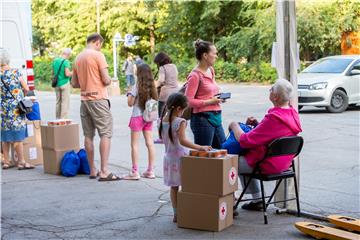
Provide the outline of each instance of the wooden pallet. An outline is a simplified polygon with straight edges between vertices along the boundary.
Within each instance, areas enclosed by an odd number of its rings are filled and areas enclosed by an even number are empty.
[[[295,224],[296,228],[300,230],[300,231],[313,237],[317,239],[339,240],[360,240],[360,235],[350,232],[330,227],[322,225],[316,223],[306,222],[298,222],[296,223]]]
[[[328,217],[328,221],[333,224],[341,228],[345,229],[349,231],[356,232],[360,232],[360,219],[358,219],[350,217],[338,215],[331,215],[329,216]]]

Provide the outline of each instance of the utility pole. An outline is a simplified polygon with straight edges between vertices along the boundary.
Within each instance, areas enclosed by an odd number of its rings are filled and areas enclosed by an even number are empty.
[[[96,0],[96,6],[97,20],[96,19],[97,25],[97,33],[101,34],[100,33],[100,0]]]
[[[295,90],[295,95],[289,103],[297,109],[298,104],[297,87],[297,69],[299,68],[298,59],[297,37],[296,22],[296,5],[295,7],[296,0],[276,0],[277,12],[276,10],[277,18],[277,46],[280,50],[279,59],[277,60],[281,62],[278,71],[278,78],[284,78],[292,83]],[[300,170],[299,157],[297,157],[294,162],[297,176],[297,183],[290,179],[283,181],[275,195],[275,200],[280,201],[286,198],[293,198],[294,194],[294,185],[300,182]],[[280,203],[275,204],[276,206],[290,211],[296,207],[293,201],[280,204]]]

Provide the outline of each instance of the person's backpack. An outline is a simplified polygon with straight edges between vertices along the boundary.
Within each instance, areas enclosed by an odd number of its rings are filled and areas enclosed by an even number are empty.
[[[78,173],[83,174],[89,175],[90,173],[90,168],[88,162],[87,154],[85,150],[86,149],[81,149],[77,154],[79,158],[80,162],[79,170]]]
[[[70,152],[66,152],[61,162],[61,172],[63,176],[70,177],[75,177],[78,172],[80,165],[80,160],[76,152],[74,151],[68,151]]]
[[[152,122],[157,120],[159,116],[158,115],[158,103],[157,101],[153,99],[148,99],[145,104],[145,108],[143,114],[143,118],[145,122]]]

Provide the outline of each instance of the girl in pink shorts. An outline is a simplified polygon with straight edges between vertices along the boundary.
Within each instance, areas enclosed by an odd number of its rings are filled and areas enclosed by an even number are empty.
[[[122,177],[122,179],[127,180],[140,180],[140,175],[138,171],[139,145],[139,139],[142,133],[145,139],[147,150],[148,148],[148,168],[141,176],[145,178],[149,178],[154,179],[155,177],[154,171],[155,151],[154,145],[152,137],[152,129],[153,123],[144,121],[143,116],[146,100],[153,99],[157,100],[158,98],[152,73],[149,65],[145,64],[140,64],[137,68],[137,82],[127,94],[128,100],[128,106],[133,108],[132,114],[130,119],[129,126],[131,130],[131,148],[132,168],[131,172],[127,175]]]

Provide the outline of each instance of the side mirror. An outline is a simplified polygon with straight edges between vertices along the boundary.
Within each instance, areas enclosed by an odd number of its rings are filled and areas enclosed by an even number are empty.
[[[356,75],[360,75],[360,70],[356,69],[352,69],[354,70],[351,70],[350,74],[351,76]]]

